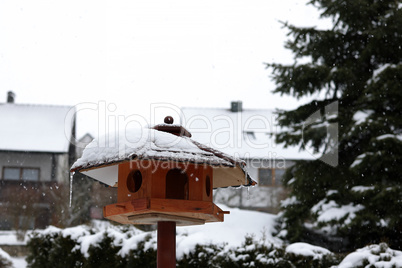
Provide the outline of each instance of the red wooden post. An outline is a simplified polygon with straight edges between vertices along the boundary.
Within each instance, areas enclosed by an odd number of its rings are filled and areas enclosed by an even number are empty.
[[[172,268],[176,267],[176,222],[170,221],[160,221],[157,225],[157,268]]]

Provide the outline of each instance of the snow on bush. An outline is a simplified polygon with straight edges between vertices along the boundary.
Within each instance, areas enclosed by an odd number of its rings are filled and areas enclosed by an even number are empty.
[[[281,207],[284,208],[285,208],[292,205],[300,204],[300,201],[294,196],[290,196],[292,197],[289,197],[285,199],[280,202],[281,203]]]
[[[232,212],[225,217],[225,222],[221,223],[211,223],[203,225],[184,227],[177,227],[177,255],[179,258],[184,254],[186,254],[198,244],[225,244],[229,247],[240,247],[244,240],[247,235],[252,235],[258,240],[264,240],[266,244],[272,244],[280,246],[283,242],[278,238],[274,237],[272,233],[276,232],[275,226],[277,217],[271,214],[229,208],[223,205],[219,206],[224,210],[229,210]],[[113,239],[114,246],[122,247],[119,253],[123,257],[127,255],[130,250],[135,250],[139,241],[143,241],[148,236],[148,240],[145,244],[145,250],[152,248],[156,250],[156,232],[144,232],[131,226],[116,226],[108,222],[94,221],[92,227],[86,226],[80,226],[64,229],[63,230],[52,226],[42,231],[36,231],[40,235],[45,235],[59,233],[65,238],[69,237],[78,244],[73,250],[79,250],[87,258],[89,247],[98,245],[105,235]]]
[[[353,115],[353,119],[356,123],[356,125],[362,124],[362,123],[366,121],[368,117],[374,113],[374,111],[372,110],[367,110],[365,111],[358,111]]]
[[[177,267],[334,267],[339,264],[338,268],[357,267],[402,267],[402,252],[390,249],[386,244],[374,245],[359,249],[345,257],[340,264],[340,257],[324,248],[300,242],[285,246],[283,241],[273,236],[277,216],[264,213],[231,209],[231,213],[227,217],[224,223],[215,223],[198,226],[178,227],[176,239],[177,245]],[[156,263],[156,250],[157,244],[155,231],[147,232],[138,229],[133,226],[118,226],[106,221],[94,221],[91,227],[83,225],[65,229],[61,229],[51,226],[44,230],[38,230],[29,235],[30,239],[28,246],[30,251],[27,261],[30,268],[93,267],[154,267]]]
[[[329,201],[325,198],[318,203],[312,207],[311,212],[318,215],[317,221],[322,223],[334,221],[339,221],[343,219],[344,224],[349,224],[353,219],[356,215],[355,213],[365,208],[360,204],[355,205],[351,203],[346,205],[341,205],[337,204],[334,200],[329,200]]]
[[[391,268],[398,267],[402,267],[402,251],[394,250],[390,249],[385,243],[378,244],[373,245],[367,246],[347,255],[339,265],[338,268],[349,268],[372,267]]]
[[[321,247],[311,245],[307,243],[297,242],[299,243],[293,243],[286,247],[286,253],[291,253],[297,255],[305,256],[307,257],[311,257],[314,259],[321,259],[326,256],[332,254],[329,250]]]
[[[368,246],[351,253],[342,260],[336,255],[324,248],[300,242],[294,243],[287,246],[272,243],[267,235],[256,238],[256,235],[246,235],[240,244],[208,240],[204,239],[198,231],[193,232],[186,230],[177,234],[178,247],[177,262],[177,267],[330,267],[346,268],[373,267],[402,267],[402,252],[390,249],[386,244]],[[155,232],[146,232],[139,230],[132,226],[115,226],[109,223],[95,222],[94,227],[78,226],[73,228],[61,229],[50,227],[45,230],[36,232],[31,235],[31,239],[28,245],[31,251],[28,260],[29,267],[35,268],[79,267],[124,267],[154,267],[156,263],[156,237]],[[198,240],[191,244],[187,237]]]
[[[203,225],[177,228],[176,242],[177,246],[177,267],[328,267],[336,263],[332,253],[324,249],[303,243],[293,244],[285,248],[283,241],[273,236],[276,216],[264,213],[232,209],[224,223],[214,223]],[[64,229],[53,227],[31,233],[28,245],[30,253],[27,259],[30,268],[89,267],[154,267],[156,262],[156,250],[157,244],[155,231],[147,232],[142,231],[132,226],[118,226],[102,221],[94,221],[92,226],[80,226]]]
[[[28,246],[31,251],[27,259],[30,268],[85,267],[155,267],[156,259],[156,237],[155,232],[143,232],[131,226],[116,226],[103,224],[101,228],[82,226],[61,230],[53,227],[43,231],[33,233]],[[246,235],[240,244],[232,243],[215,242],[202,238],[199,232],[190,232],[177,233],[177,238],[182,244],[178,243],[177,267],[293,267],[328,267],[337,263],[332,253],[324,249],[303,243],[292,244],[285,249],[284,245],[274,244],[268,240],[268,234],[257,239],[255,235]],[[183,243],[185,237],[199,238],[199,242],[189,243]]]
[[[359,193],[364,193],[364,192],[373,190],[376,188],[373,186],[367,186],[357,185],[359,186],[355,186],[351,188],[351,191]]]

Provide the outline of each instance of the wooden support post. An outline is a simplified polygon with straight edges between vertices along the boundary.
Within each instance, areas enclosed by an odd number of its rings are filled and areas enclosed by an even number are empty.
[[[176,223],[172,221],[160,221],[157,225],[157,268],[172,268],[176,267]]]

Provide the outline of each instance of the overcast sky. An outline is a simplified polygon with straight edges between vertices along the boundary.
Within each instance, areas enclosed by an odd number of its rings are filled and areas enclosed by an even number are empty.
[[[301,102],[270,93],[274,87],[263,62],[292,63],[292,55],[283,48],[287,34],[278,21],[286,21],[301,26],[313,26],[328,27],[329,21],[319,21],[319,12],[313,6],[306,6],[307,1],[295,0],[267,1],[208,0],[198,1],[161,1],[98,1],[7,1],[0,1],[0,102],[5,102],[7,90],[16,92],[16,103],[78,105],[78,136],[88,131],[95,134],[97,126],[97,117],[103,106],[106,111],[102,116],[140,115],[148,121],[151,113],[151,104],[166,103],[179,107],[187,106],[206,107],[228,107],[231,100],[243,100],[243,108],[293,108]]]

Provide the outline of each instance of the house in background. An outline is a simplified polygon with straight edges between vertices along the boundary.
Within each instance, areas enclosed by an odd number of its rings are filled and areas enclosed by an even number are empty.
[[[287,197],[287,193],[282,184],[282,178],[287,168],[294,164],[294,160],[308,160],[314,157],[307,152],[301,152],[295,147],[284,148],[281,144],[276,144],[274,135],[279,129],[276,116],[273,110],[263,109],[243,109],[241,101],[231,102],[230,108],[197,108],[185,107],[181,109],[181,123],[192,135],[192,139],[228,154],[243,159],[246,163],[249,174],[258,182],[257,186],[237,189],[219,189],[214,191],[214,202],[223,203],[230,206],[263,211],[274,213],[278,212],[280,205],[280,201]]]
[[[64,210],[62,206],[57,206],[66,194],[65,188],[69,181],[69,168],[76,159],[74,144],[70,143],[71,138],[75,136],[75,113],[73,107],[65,106],[18,104],[14,101],[15,97],[14,93],[8,92],[6,103],[0,103],[0,216],[0,229],[18,229],[43,228],[50,224],[57,224],[59,216],[63,214]]]

